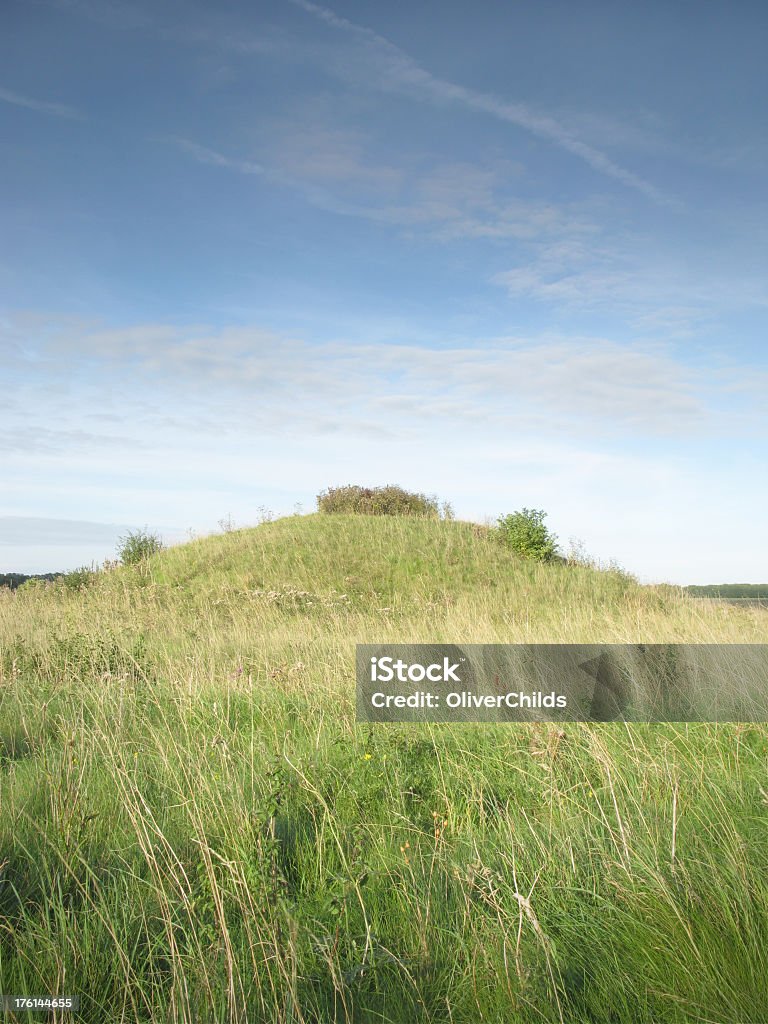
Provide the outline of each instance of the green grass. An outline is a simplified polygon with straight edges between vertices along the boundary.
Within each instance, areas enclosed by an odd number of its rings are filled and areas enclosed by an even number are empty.
[[[357,642],[768,642],[766,611],[697,601],[674,588],[641,588],[623,573],[520,561],[472,524],[408,519],[298,516],[168,549],[142,565],[100,572],[79,591],[56,585],[0,594],[0,992],[79,994],[82,1021],[460,1024],[751,1022],[768,1020],[768,731],[765,725],[355,725],[353,649]]]

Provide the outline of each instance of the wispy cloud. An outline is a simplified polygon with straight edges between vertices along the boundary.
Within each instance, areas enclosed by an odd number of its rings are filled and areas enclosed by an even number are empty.
[[[24,429],[0,430],[0,451],[15,454],[35,454],[50,455],[71,454],[75,452],[91,453],[106,450],[122,450],[147,447],[145,442],[126,435],[113,435],[88,431],[80,429],[67,430],[28,426]]]
[[[704,266],[692,264],[685,266],[668,254],[653,251],[639,238],[592,237],[565,232],[558,240],[533,240],[528,252],[513,268],[493,275],[492,283],[503,286],[513,299],[526,298],[554,307],[573,311],[609,313],[620,316],[647,333],[688,336],[697,328],[720,317],[728,310],[764,307],[766,301],[762,284],[756,278],[740,274],[726,274],[719,266],[716,273]]]
[[[340,186],[348,190],[350,186],[373,195],[391,194],[402,185],[406,177],[405,170],[379,160],[375,161],[369,158],[366,153],[370,140],[364,132],[332,127],[312,122],[309,117],[278,125],[270,137],[269,147],[272,161],[285,177],[297,181],[308,181]]]
[[[70,387],[89,387],[89,411],[109,413],[116,404],[139,438],[147,443],[200,434],[200,422],[208,423],[214,437],[304,435],[329,432],[417,438],[424,429],[454,432],[467,426],[511,436],[535,432],[551,436],[702,437],[720,428],[719,404],[728,401],[736,379],[750,376],[747,368],[724,379],[722,369],[693,369],[662,345],[618,344],[607,338],[551,335],[489,339],[478,345],[361,344],[351,340],[317,344],[254,328],[184,328],[161,324],[143,324],[121,329],[65,329],[34,343],[27,381],[18,387],[28,409],[37,407],[47,378],[71,375]],[[82,425],[68,420],[72,399],[69,388],[63,396],[46,395],[46,415],[60,417],[61,448],[83,445]],[[744,392],[744,406],[728,426],[740,430],[755,408]],[[37,436],[46,447],[58,446],[56,436]],[[101,404],[97,397],[103,389],[108,398]]]
[[[654,185],[610,159],[606,154],[580,140],[568,126],[546,115],[536,112],[524,103],[514,102],[437,77],[421,66],[409,55],[383,36],[336,14],[332,10],[305,0],[289,0],[296,6],[336,29],[355,36],[365,45],[371,58],[366,64],[369,75],[378,70],[378,84],[382,87],[441,104],[455,104],[474,111],[486,114],[523,129],[538,137],[546,139],[585,162],[598,172],[642,193],[657,203],[668,203],[673,201]]]
[[[190,140],[171,135],[167,141],[171,142],[188,153],[198,162],[221,167],[236,171],[243,174],[256,175],[261,175],[265,173],[264,169],[260,164],[227,156],[207,147]]]
[[[632,118],[622,118],[605,112],[589,111],[571,108],[562,110],[559,115],[560,120],[568,123],[580,138],[587,139],[594,146],[617,146],[625,150],[683,163],[734,171],[739,170],[763,170],[768,156],[768,140],[755,135],[735,138],[727,133],[723,138],[722,126],[717,130],[708,120],[705,131],[681,134],[674,124],[661,113],[641,107],[633,111]]]
[[[80,120],[84,118],[84,114],[75,108],[68,105],[52,102],[43,101],[16,93],[0,87],[0,101],[13,105],[19,106],[42,113],[63,118]]]
[[[487,165],[465,161],[444,162],[425,170],[420,159],[408,159],[398,166],[376,158],[365,151],[370,140],[362,133],[300,122],[285,122],[268,135],[267,155],[263,163],[222,153],[198,142],[176,137],[166,139],[198,161],[245,175],[259,175],[272,184],[297,190],[309,204],[331,213],[427,234],[439,241],[476,238],[534,240],[565,235],[576,238],[597,230],[584,216],[560,204],[532,199],[524,200],[509,195],[509,184],[521,170],[511,161],[498,161]]]

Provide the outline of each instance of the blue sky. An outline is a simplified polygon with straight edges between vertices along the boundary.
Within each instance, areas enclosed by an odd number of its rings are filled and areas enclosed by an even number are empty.
[[[565,549],[573,537],[600,560],[614,559],[644,580],[689,583],[768,580],[761,543],[766,507],[766,318],[768,10],[764,4],[695,2],[374,4],[369,2],[133,3],[110,0],[7,0],[0,37],[0,347],[5,388],[0,415],[0,572],[64,570],[113,556],[118,535],[144,525],[173,542],[218,529],[221,519],[253,525],[264,507],[278,514],[313,510],[316,493],[332,485],[395,483],[451,501],[458,517],[484,521],[525,506],[545,509]]]

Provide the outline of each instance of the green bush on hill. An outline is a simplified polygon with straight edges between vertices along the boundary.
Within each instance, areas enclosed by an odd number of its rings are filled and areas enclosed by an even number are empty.
[[[547,515],[543,510],[523,509],[498,519],[499,538],[513,550],[524,557],[544,562],[552,561],[557,558],[557,537],[549,532],[543,521]]]
[[[93,566],[82,566],[63,574],[60,579],[60,583],[68,590],[73,591],[78,591],[86,587],[93,581],[97,574],[98,570]]]
[[[317,496],[318,511],[327,514],[352,514],[406,516],[415,516],[429,518],[439,518],[440,509],[436,498],[417,493],[407,491],[397,485],[390,485],[372,488],[355,485],[328,488]],[[450,518],[450,506],[444,506],[443,510],[445,518]]]
[[[158,535],[150,533],[146,530],[129,531],[125,536],[120,538],[117,552],[119,560],[125,565],[136,565],[142,563],[151,556],[163,550],[164,546]]]

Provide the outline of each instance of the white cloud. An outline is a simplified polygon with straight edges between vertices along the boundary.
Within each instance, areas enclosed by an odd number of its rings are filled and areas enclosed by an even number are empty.
[[[9,415],[4,440],[20,453],[32,444],[41,452],[129,448],[204,430],[215,436],[306,436],[312,433],[357,433],[371,436],[411,438],[428,426],[450,431],[476,426],[487,433],[540,431],[550,436],[700,437],[722,429],[721,408],[743,381],[745,398],[738,416],[730,420],[733,429],[743,429],[746,417],[758,415],[759,393],[747,389],[752,370],[723,364],[715,369],[692,369],[661,344],[622,344],[596,336],[503,337],[465,344],[372,344],[343,339],[317,344],[256,328],[213,328],[147,324],[117,329],[68,322],[58,330],[39,328],[24,348],[16,394],[27,414],[24,432]],[[109,420],[109,433],[97,436],[88,417],[121,415],[122,421]]]

